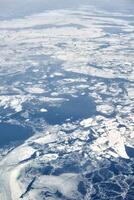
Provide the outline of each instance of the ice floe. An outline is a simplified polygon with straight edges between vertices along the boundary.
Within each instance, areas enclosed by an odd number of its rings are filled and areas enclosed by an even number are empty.
[[[0,198],[18,200],[20,197],[26,200],[33,199],[92,199],[95,194],[102,190],[104,183],[116,179],[114,183],[117,187],[121,186],[128,192],[128,187],[127,172],[129,179],[132,173],[131,170],[132,159],[128,154],[126,150],[126,146],[133,148],[134,128],[133,104],[134,94],[133,89],[134,71],[133,66],[134,62],[133,57],[133,26],[126,18],[131,16],[122,16],[118,13],[99,12],[91,7],[80,8],[77,10],[58,10],[37,14],[20,19],[16,19],[0,21],[0,41],[3,45],[0,49],[0,61],[1,65],[0,70],[1,80],[0,93],[1,91],[0,101],[1,113],[0,120],[6,120],[9,122],[22,124],[32,127],[36,134],[28,140],[17,146],[1,148],[0,173]],[[54,125],[50,125],[45,117],[49,114],[49,109],[56,108],[56,113],[52,112],[52,116],[57,120],[60,113],[64,119],[64,112],[63,108],[68,111],[72,104],[72,98],[75,102],[72,109],[74,113],[70,112],[64,121],[56,121]],[[78,118],[73,118],[74,115],[79,113],[79,107],[83,110],[87,111],[87,115],[82,113]],[[89,116],[92,108],[87,106],[87,102],[91,103],[94,102],[94,112]],[[111,191],[112,194],[118,197],[124,195],[124,193]],[[117,169],[121,162],[126,163],[126,169],[122,169],[125,165],[119,167],[120,174]],[[102,175],[100,171],[104,168],[110,172]],[[115,168],[109,169],[114,162],[116,164]],[[11,115],[16,112],[18,117]],[[82,101],[86,95],[87,101]],[[6,115],[6,109],[10,112]],[[106,198],[109,197],[106,190]],[[107,183],[103,190],[108,187]],[[100,196],[96,199],[103,199]],[[60,107],[64,104],[66,107]]]
[[[26,90],[27,92],[35,94],[33,93],[37,94],[41,94],[44,93],[44,89],[40,87],[34,86],[35,87],[31,86],[33,87],[27,87]]]
[[[9,107],[12,109],[13,109],[17,112],[23,111],[22,110],[22,105],[27,99],[27,97],[22,95],[9,96],[5,95],[7,96],[2,95],[1,97],[0,95],[0,106],[3,106],[4,108],[5,109]]]
[[[97,106],[96,110],[101,113],[108,115],[112,114],[114,111],[114,106],[112,105],[106,105],[100,104],[102,105],[97,105]]]
[[[44,108],[42,108],[41,107],[40,112],[47,112],[48,110]]]

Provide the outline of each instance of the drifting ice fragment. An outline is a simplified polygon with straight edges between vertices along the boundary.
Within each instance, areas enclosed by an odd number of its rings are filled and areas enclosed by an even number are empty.
[[[120,133],[115,130],[114,131],[110,130],[112,131],[109,131],[108,138],[110,147],[112,147],[118,155],[122,157],[123,158],[129,159],[127,158],[129,158],[126,152],[123,138],[121,137]]]

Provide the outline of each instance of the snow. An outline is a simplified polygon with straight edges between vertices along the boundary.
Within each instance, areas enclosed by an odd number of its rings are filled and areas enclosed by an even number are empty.
[[[134,98],[134,88],[129,88],[127,89],[128,95],[128,97],[133,100]]]
[[[89,119],[84,119],[84,120],[80,122],[80,125],[85,127],[86,128],[90,127],[92,125],[93,119],[91,118],[87,118]]]
[[[100,132],[101,127],[96,126],[99,128],[95,131],[101,134],[93,143],[91,146],[92,151],[95,151],[97,154],[102,155],[110,155],[116,157],[121,157],[127,159],[129,159],[129,157],[126,152],[125,147],[126,140],[125,137],[125,130],[124,128],[120,130],[118,127],[118,123],[116,121],[104,118],[102,119],[105,121],[102,121],[100,126],[104,127],[102,128],[104,129]],[[113,151],[109,150],[112,149]]]
[[[24,145],[21,146],[17,148],[10,152],[12,153],[8,154],[7,158],[6,156],[4,160],[5,164],[6,165],[10,164],[11,165],[17,164],[22,161],[30,158],[35,152],[35,150],[31,147],[24,144]]]
[[[37,94],[41,94],[45,92],[43,88],[36,86],[31,86],[33,87],[29,87],[25,89],[26,91],[32,94],[35,94],[33,93]]]
[[[58,191],[63,194],[66,198],[74,198],[76,193],[77,193],[77,189],[79,181],[79,178],[77,174],[70,173],[66,173],[59,176],[47,176],[45,175],[37,178],[33,185],[33,187],[38,189],[43,188],[47,188],[54,193],[57,191]]]
[[[21,170],[28,164],[23,164],[21,165],[20,165],[14,168],[10,173],[9,184],[10,184],[11,192],[11,198],[14,200],[18,200],[23,192],[24,188],[22,188],[22,184],[21,186],[18,180],[19,177],[21,173]]]
[[[48,110],[44,108],[42,108],[41,107],[40,112],[47,112]]]
[[[90,8],[80,8],[76,11],[71,10],[49,11],[35,15],[24,17],[26,18],[0,21],[0,42],[4,45],[0,49],[0,74],[4,77],[11,77],[12,83],[12,88],[8,86],[4,78],[1,82],[0,90],[2,94],[0,97],[0,105],[1,109],[12,109],[16,112],[22,112],[20,118],[24,118],[24,122],[16,118],[13,122],[27,124],[35,130],[41,130],[41,133],[37,134],[21,145],[12,149],[1,156],[0,169],[1,170],[0,185],[9,182],[10,186],[5,189],[5,194],[10,191],[13,200],[17,200],[27,187],[28,179],[36,175],[37,178],[34,183],[32,188],[23,199],[40,199],[41,192],[45,189],[53,193],[59,191],[68,199],[77,199],[78,185],[80,179],[78,174],[65,173],[58,176],[50,175],[40,175],[39,170],[41,166],[52,165],[53,170],[64,167],[64,163],[70,162],[74,159],[85,171],[84,166],[90,168],[92,164],[97,163],[96,158],[100,161],[114,159],[117,161],[119,158],[130,159],[126,152],[125,147],[126,144],[133,147],[134,143],[133,125],[134,117],[132,113],[133,109],[134,89],[132,81],[134,80],[133,55],[131,52],[133,45],[133,28],[129,21],[122,18],[116,13],[115,18],[113,13],[102,13]],[[80,93],[91,97],[96,104],[96,109],[100,115],[85,118],[83,117],[82,121],[72,122],[50,127],[43,118],[35,119],[30,117],[38,112],[44,113],[48,111],[46,104],[50,106],[60,106],[63,102],[68,101],[67,96],[72,96],[77,97]],[[128,30],[128,33],[118,35],[116,34],[107,34],[104,29],[107,23],[119,26],[122,30]],[[23,78],[14,81],[16,76],[20,76]],[[31,105],[26,108],[25,103]],[[70,72],[74,72],[69,78]],[[93,166],[94,170],[96,170],[96,165]],[[22,111],[24,107],[27,111]],[[120,129],[120,125],[125,126]],[[90,166],[87,164],[90,160]],[[11,96],[7,94],[11,92]],[[111,114],[115,113],[115,117]]]
[[[13,109],[17,112],[18,112],[22,111],[22,107],[23,101],[24,103],[27,99],[27,97],[22,95],[7,96],[2,96],[4,95],[0,96],[0,106],[4,106],[5,109],[9,107],[12,109]]]
[[[44,161],[45,160],[47,162],[54,160],[56,160],[58,158],[58,154],[51,153],[53,154],[43,154],[45,155],[41,157],[40,161]]]
[[[112,105],[108,105],[104,104],[104,106],[102,103],[101,105],[97,105],[96,109],[97,111],[107,115],[111,115],[114,111],[114,106]]]
[[[53,142],[55,142],[57,138],[56,134],[46,133],[48,134],[44,134],[46,135],[40,137],[34,140],[36,141],[33,141],[39,144],[45,144]]]
[[[115,130],[111,131],[108,133],[108,136],[109,146],[113,148],[118,155],[123,158],[129,159],[129,158],[126,152],[124,143],[124,139],[125,138],[121,137],[120,133]]]

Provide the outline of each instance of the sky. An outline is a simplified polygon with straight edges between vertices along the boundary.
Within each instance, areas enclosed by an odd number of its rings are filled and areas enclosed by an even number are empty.
[[[82,5],[87,4],[91,4],[95,5],[95,6],[108,11],[115,12],[120,11],[126,13],[133,13],[134,7],[134,1],[132,0],[107,0],[67,0],[69,1],[63,0],[27,0],[23,1],[17,0],[0,0],[0,19],[14,18],[18,18],[26,16],[31,14],[43,12],[44,10],[57,9],[76,8],[81,6]]]

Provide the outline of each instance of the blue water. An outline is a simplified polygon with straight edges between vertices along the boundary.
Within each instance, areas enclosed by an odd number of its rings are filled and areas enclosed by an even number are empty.
[[[91,98],[90,98],[86,95],[79,95],[77,98],[77,96],[75,97],[67,96],[67,100],[64,101],[66,102],[60,103],[62,104],[58,107],[59,106],[44,106],[46,107],[48,111],[45,113],[36,113],[31,117],[36,118],[40,118],[40,117],[45,119],[47,123],[52,124],[61,124],[66,122],[69,120],[70,122],[74,122],[78,120],[83,120],[81,119],[87,118],[93,116],[96,112],[96,108],[95,104]]]
[[[12,124],[14,125],[7,123],[0,123],[0,147],[4,146],[5,145],[9,145],[10,143],[14,143],[18,141],[23,141],[27,139],[28,138],[33,135],[33,132],[31,128],[22,126],[20,125],[16,125]]]

